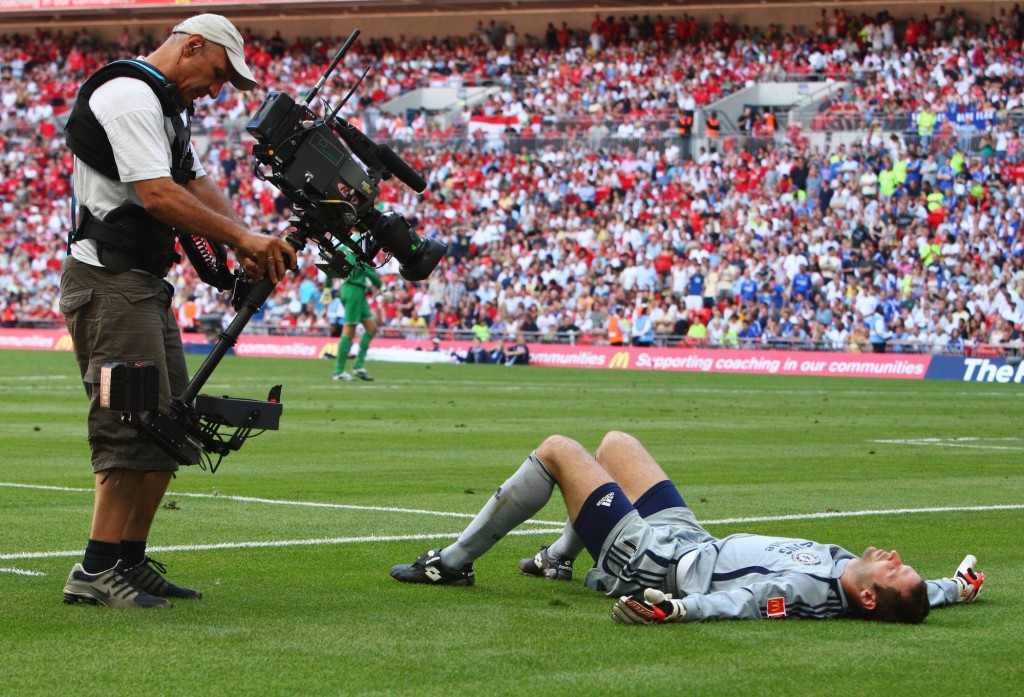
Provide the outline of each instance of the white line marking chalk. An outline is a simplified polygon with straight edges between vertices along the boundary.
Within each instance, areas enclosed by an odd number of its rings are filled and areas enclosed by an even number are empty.
[[[41,572],[29,570],[20,569],[16,568],[0,568],[0,573],[11,573],[16,575],[31,576],[45,576],[46,574]]]

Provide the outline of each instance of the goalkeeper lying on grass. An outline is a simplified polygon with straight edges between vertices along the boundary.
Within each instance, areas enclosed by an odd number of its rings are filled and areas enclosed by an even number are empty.
[[[869,547],[860,558],[838,546],[799,539],[736,534],[718,540],[701,527],[666,474],[638,440],[623,432],[609,432],[593,457],[577,442],[562,436],[548,437],[495,493],[457,540],[446,548],[430,550],[413,563],[394,566],[390,573],[398,581],[439,585],[473,585],[473,563],[511,530],[542,510],[558,483],[570,515],[564,533],[555,543],[519,563],[522,572],[557,580],[571,580],[573,562],[585,547],[598,563],[585,574],[586,586],[618,598],[612,610],[613,619],[628,624],[641,624],[777,617],[825,618],[846,617],[913,623],[923,622],[931,607],[975,600],[985,577],[975,570],[976,559],[968,554],[951,578],[927,582],[895,552]]]

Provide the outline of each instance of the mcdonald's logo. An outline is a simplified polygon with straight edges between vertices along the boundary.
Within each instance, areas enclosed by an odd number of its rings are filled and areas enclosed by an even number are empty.
[[[318,355],[319,359],[333,358],[336,354],[338,345],[336,341],[332,341],[324,344],[321,348]]]
[[[73,343],[69,334],[64,334],[57,340],[52,350],[63,351],[69,351],[73,350]]]
[[[786,613],[785,598],[781,597],[776,597],[767,599],[766,612],[767,617],[774,618],[785,617]]]
[[[627,351],[621,351],[614,354],[609,362],[608,367],[612,369],[627,369],[630,365],[630,353]]]

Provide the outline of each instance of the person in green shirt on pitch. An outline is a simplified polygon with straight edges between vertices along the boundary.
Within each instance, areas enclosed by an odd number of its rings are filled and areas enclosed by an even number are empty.
[[[338,381],[353,381],[356,377],[368,381],[374,380],[363,367],[368,347],[377,330],[377,324],[371,312],[366,296],[368,281],[378,290],[384,284],[373,268],[357,261],[353,252],[344,249],[347,261],[355,267],[344,281],[341,290],[341,301],[344,308],[344,322],[341,337],[339,341],[334,373],[332,379]],[[364,329],[353,365],[352,374],[345,371],[348,354],[356,334],[356,326],[361,323]]]

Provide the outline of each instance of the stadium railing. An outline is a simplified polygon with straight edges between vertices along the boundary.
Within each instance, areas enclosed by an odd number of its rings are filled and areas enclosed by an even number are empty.
[[[689,348],[832,352],[871,352],[871,345],[866,341],[847,341],[842,345],[836,345],[833,341],[794,337],[717,339],[694,339],[685,335],[658,333],[651,348]],[[1017,359],[1024,356],[1024,347],[1020,344],[985,344],[947,345],[930,342],[893,340],[888,343],[888,352],[895,354],[922,354]],[[474,332],[461,328],[435,327],[427,330],[409,327],[382,326],[377,333],[379,337],[392,339],[425,340],[436,338],[446,341],[472,341]],[[539,333],[521,332],[528,343],[585,346],[609,346],[607,339],[603,332],[572,331]],[[245,332],[253,335],[331,337],[330,328],[325,326],[307,327],[284,326],[277,320],[250,322]],[[64,321],[59,318],[24,318],[15,323],[15,328],[47,330],[64,328]],[[220,318],[215,316],[199,317],[199,324],[195,330],[206,334],[212,342],[220,331]],[[496,333],[484,342],[491,345],[502,339],[510,341],[513,336],[502,336]]]

